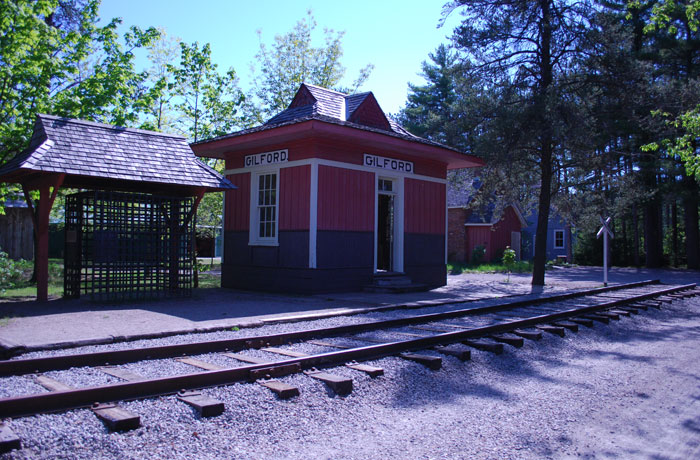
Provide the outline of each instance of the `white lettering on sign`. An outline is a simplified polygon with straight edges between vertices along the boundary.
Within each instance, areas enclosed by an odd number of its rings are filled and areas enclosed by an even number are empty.
[[[245,156],[245,167],[261,166],[271,164],[287,162],[289,157],[288,150],[284,149],[284,150],[273,151],[250,155]]]
[[[366,166],[409,173],[414,173],[414,166],[412,162],[383,157],[369,154],[364,154],[364,165]]]

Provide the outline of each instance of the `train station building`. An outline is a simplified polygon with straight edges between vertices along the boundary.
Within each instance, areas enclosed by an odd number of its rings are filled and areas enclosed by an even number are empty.
[[[484,165],[480,159],[411,134],[385,115],[371,92],[349,95],[303,83],[287,109],[260,126],[191,144],[197,156],[225,159],[225,176],[239,188],[224,192],[224,255],[222,263],[222,286],[256,290],[313,293],[363,289],[368,286],[395,285],[432,288],[446,284],[446,179],[448,169],[469,168]]]

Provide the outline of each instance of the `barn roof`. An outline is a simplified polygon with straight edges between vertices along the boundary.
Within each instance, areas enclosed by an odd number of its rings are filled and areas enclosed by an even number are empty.
[[[188,194],[194,188],[204,188],[210,190],[220,190],[236,188],[228,180],[195,157],[184,137],[175,135],[40,114],[37,117],[29,148],[16,156],[0,168],[0,181],[11,182],[23,182],[51,173],[65,174],[64,187],[93,188]]]
[[[273,117],[262,125],[217,137],[196,142],[191,144],[196,153],[201,156],[220,157],[223,141],[312,121],[317,121],[397,138],[409,142],[438,148],[444,152],[449,151],[461,167],[482,166],[484,161],[452,148],[411,134],[383,112],[372,92],[367,92],[350,95],[305,83],[300,87],[288,108]]]

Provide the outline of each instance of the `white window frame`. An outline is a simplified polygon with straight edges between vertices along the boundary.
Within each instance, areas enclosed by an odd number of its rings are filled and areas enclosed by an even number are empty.
[[[279,204],[280,182],[280,168],[274,168],[255,171],[251,173],[250,215],[249,238],[249,246],[279,246]],[[275,209],[275,237],[259,237],[259,215],[258,208],[259,180],[260,176],[274,174],[276,177]]]
[[[563,229],[556,229],[558,230],[554,230],[554,234],[553,245],[554,249],[564,249],[566,244],[565,237],[565,233]],[[557,245],[557,234],[560,233],[561,235],[561,239],[562,243],[561,245]]]

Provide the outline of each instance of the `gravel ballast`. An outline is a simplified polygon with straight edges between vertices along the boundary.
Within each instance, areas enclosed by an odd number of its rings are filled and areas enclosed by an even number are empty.
[[[11,420],[10,425],[23,442],[24,449],[1,456],[8,459],[162,459],[382,459],[391,458],[424,459],[657,458],[684,459],[700,457],[700,298],[666,304],[660,312],[654,309],[605,325],[599,323],[562,339],[547,333],[540,342],[527,341],[522,349],[507,348],[502,356],[474,350],[469,363],[443,356],[443,368],[437,372],[398,358],[387,358],[369,363],[384,368],[385,375],[376,379],[344,367],[329,369],[332,373],[353,378],[353,392],[347,397],[336,396],[320,382],[301,374],[280,379],[301,389],[301,396],[285,401],[278,400],[273,393],[257,384],[240,384],[205,390],[206,395],[225,401],[227,411],[213,419],[197,419],[192,409],[170,396],[142,401],[124,402],[121,406],[141,416],[143,427],[127,433],[109,433],[88,409]],[[21,385],[22,379],[4,379],[3,385]],[[89,380],[88,372],[79,372],[77,384]]]

